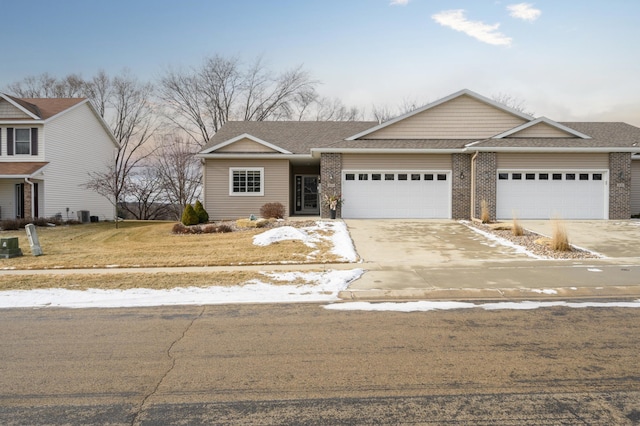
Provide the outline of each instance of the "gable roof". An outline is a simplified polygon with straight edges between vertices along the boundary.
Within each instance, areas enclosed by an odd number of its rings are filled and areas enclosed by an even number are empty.
[[[46,120],[72,107],[81,103],[88,102],[88,99],[84,98],[19,98],[4,94],[0,94],[0,97],[3,98],[27,114],[35,120]]]
[[[523,124],[493,137],[494,139],[498,139],[507,137],[537,125],[543,123],[566,133],[568,138],[572,135],[578,138],[589,139],[591,137],[587,135],[569,127],[565,126],[560,123],[556,122],[545,117],[540,117],[536,119]]]
[[[244,139],[248,139],[256,143],[264,146],[280,153],[285,154],[291,154],[293,153],[278,146],[251,135],[247,133],[244,133],[233,138],[202,151],[202,153],[210,153]]]
[[[292,154],[310,154],[312,148],[327,146],[344,140],[347,136],[371,127],[377,122],[354,122],[286,121],[231,121],[224,124],[203,148],[199,154],[209,154],[224,144],[241,136],[248,137],[255,141],[261,141],[274,147],[278,147],[280,152],[286,151]]]
[[[346,138],[348,140],[353,140],[363,138],[368,135],[382,129],[408,118],[438,106],[461,96],[468,96],[476,100],[512,115],[528,121],[533,120],[533,117],[506,106],[467,89],[463,89],[455,93],[428,104],[420,108],[379,124],[366,130]]]

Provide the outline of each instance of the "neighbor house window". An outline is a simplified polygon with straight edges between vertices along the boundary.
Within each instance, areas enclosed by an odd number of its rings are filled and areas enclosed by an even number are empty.
[[[18,155],[22,154],[31,155],[31,129],[15,129],[15,141],[14,139],[15,147],[15,154]]]
[[[264,195],[263,178],[264,172],[264,168],[230,168],[230,195],[239,196],[260,196]]]

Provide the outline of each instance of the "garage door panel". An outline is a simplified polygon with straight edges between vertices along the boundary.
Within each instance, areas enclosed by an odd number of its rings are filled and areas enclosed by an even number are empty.
[[[421,171],[415,172],[348,172],[344,172],[342,185],[344,202],[342,209],[342,216],[346,218],[450,218],[450,172],[444,172]],[[377,175],[381,180],[372,180],[373,174]],[[433,180],[425,180],[426,175]],[[362,175],[366,175],[367,179],[362,179]]]
[[[608,203],[607,170],[594,171],[544,172],[527,171],[508,172],[500,171],[498,175],[497,190],[497,218],[502,219],[508,219],[514,216],[524,219],[548,219],[556,216],[567,219],[603,219],[607,218]],[[546,178],[541,180],[541,175]]]

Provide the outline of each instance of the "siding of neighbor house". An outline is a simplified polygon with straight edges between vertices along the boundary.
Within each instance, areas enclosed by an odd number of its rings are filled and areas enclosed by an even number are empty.
[[[383,128],[366,136],[367,139],[460,139],[490,137],[526,123],[524,119],[506,112],[467,96],[461,96]]]
[[[545,123],[539,123],[537,124],[522,130],[509,136],[515,138],[553,138],[557,137],[560,138],[573,137],[573,136],[561,130],[551,126]]]
[[[89,179],[89,172],[105,170],[114,160],[116,147],[86,103],[67,111],[46,125],[45,158],[50,163],[45,172],[44,180],[46,203],[46,211],[40,211],[40,216],[50,217],[60,213],[65,220],[67,216],[66,208],[69,208],[68,218],[77,219],[77,210],[88,210],[92,216],[97,216],[102,220],[114,218],[114,208],[108,200],[95,192],[82,187]]]
[[[245,138],[240,140],[226,146],[220,148],[215,151],[218,152],[255,153],[271,153],[278,152],[273,149],[262,144],[256,142],[247,138]]]
[[[606,153],[539,153],[498,153],[497,158],[497,169],[511,169],[515,170],[524,169],[547,170],[597,169],[600,170],[609,169],[609,155]]]
[[[385,154],[342,154],[342,166],[343,170],[451,170],[452,164],[451,155],[445,154],[424,154],[420,155],[406,154],[389,155]]]
[[[265,160],[239,159],[207,159],[204,168],[204,190],[205,208],[209,214],[211,220],[234,219],[242,217],[248,217],[252,214],[259,216],[261,206],[270,202],[278,202],[284,205],[286,215],[290,210],[289,202],[290,198],[289,194],[290,188],[289,180],[290,170],[288,160],[284,159]],[[229,196],[229,171],[230,167],[245,168],[264,167],[263,181],[264,187],[264,196]]]
[[[31,118],[30,116],[17,108],[8,102],[1,99],[0,104],[0,119],[5,118]]]
[[[631,164],[631,215],[640,214],[640,160],[633,160]]]

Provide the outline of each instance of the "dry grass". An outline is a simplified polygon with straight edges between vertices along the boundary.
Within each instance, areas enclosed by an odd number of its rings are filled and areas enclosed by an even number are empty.
[[[512,223],[512,234],[517,237],[525,235],[524,234],[524,230],[522,226],[520,224],[515,215],[514,215]]]
[[[37,257],[31,255],[25,231],[0,231],[0,237],[18,237],[20,246],[26,256],[0,260],[0,268],[31,269],[129,267],[216,266],[246,264],[295,263],[320,263],[336,261],[336,256],[330,253],[331,243],[326,241],[314,248],[308,247],[299,241],[284,241],[263,247],[253,245],[252,237],[264,231],[264,229],[219,234],[175,235],[171,233],[173,222],[143,222],[129,221],[121,223],[117,230],[111,222],[37,229],[44,255]],[[316,251],[311,259],[307,257]]]
[[[550,246],[552,250],[559,251],[571,251],[571,246],[569,242],[568,236],[564,222],[559,219],[552,219],[552,233]]]
[[[488,203],[484,198],[481,202],[481,222],[485,224],[490,222],[491,220]]]

